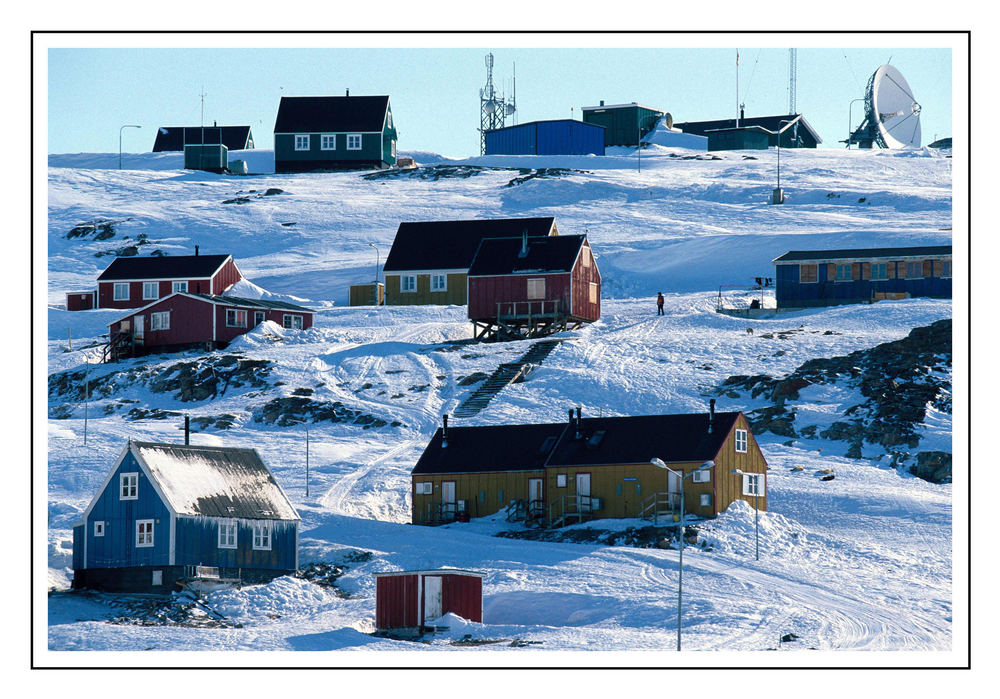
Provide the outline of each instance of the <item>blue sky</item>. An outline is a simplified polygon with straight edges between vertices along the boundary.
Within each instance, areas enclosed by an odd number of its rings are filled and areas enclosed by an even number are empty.
[[[549,48],[509,47],[524,42],[511,35],[494,36],[496,44],[483,43],[486,37],[471,35],[462,45],[476,48],[48,48],[48,153],[116,152],[121,124],[139,124],[142,130],[125,129],[122,148],[127,152],[149,152],[158,126],[199,125],[201,89],[205,89],[205,123],[251,124],[257,148],[271,148],[274,117],[282,95],[389,94],[399,134],[399,149],[432,151],[455,157],[478,155],[479,89],[486,83],[485,54],[494,53],[494,80],[509,97],[516,64],[518,114],[507,123],[580,116],[581,106],[636,102],[670,112],[676,121],[729,118],[736,113],[736,49],[741,38],[739,92],[748,116],[788,112],[788,48],[758,48],[755,44],[812,40],[811,36],[746,35],[723,37],[734,45],[697,48],[698,34],[683,37],[692,48],[622,48],[633,39],[628,35],[615,36],[616,48]],[[868,77],[889,59],[904,74],[922,108],[923,143],[952,134],[952,49],[914,47],[914,34],[904,38],[908,47],[857,48],[866,35],[823,35],[827,45],[841,38],[850,48],[798,48],[797,107],[825,141],[821,147],[839,147],[848,130],[850,100],[862,97]],[[675,43],[670,35],[640,35],[635,43]],[[853,126],[861,120],[861,102],[853,107]],[[416,35],[425,44],[433,46],[433,35]],[[940,36],[928,35],[927,45],[943,43]],[[557,42],[564,45],[573,35],[560,35]]]

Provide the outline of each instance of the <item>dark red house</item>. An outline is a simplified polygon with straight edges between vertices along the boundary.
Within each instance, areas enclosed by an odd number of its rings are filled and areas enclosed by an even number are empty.
[[[468,317],[473,322],[475,339],[525,339],[577,327],[583,323],[596,321],[600,318],[601,278],[586,235],[565,235],[544,237],[523,235],[515,238],[488,238],[482,240],[468,274]]]
[[[452,613],[470,621],[482,623],[482,572],[445,568],[436,570],[424,570],[375,573],[376,585],[376,631],[419,635],[427,623],[448,613]]]
[[[214,295],[177,292],[136,310],[109,324],[111,358],[200,347],[211,349],[222,347],[266,320],[270,320],[287,329],[309,329],[313,323],[313,311],[291,303]]]
[[[196,255],[179,256],[118,257],[97,278],[97,308],[138,308],[177,292],[199,294],[220,295],[244,277],[230,255],[198,255],[196,246]]]

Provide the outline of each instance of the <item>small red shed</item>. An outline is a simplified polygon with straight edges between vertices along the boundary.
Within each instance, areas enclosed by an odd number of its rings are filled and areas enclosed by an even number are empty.
[[[66,310],[71,311],[89,310],[95,308],[96,296],[96,290],[89,290],[87,291],[75,291],[66,293]]]
[[[476,339],[524,339],[567,329],[600,319],[601,277],[586,235],[566,235],[543,237],[523,235],[519,237],[483,239],[468,274],[468,317],[473,323]]]
[[[419,634],[428,621],[438,618],[449,612],[471,621],[482,623],[482,580],[485,574],[473,571],[449,568],[433,570],[423,570],[376,573],[376,630]]]

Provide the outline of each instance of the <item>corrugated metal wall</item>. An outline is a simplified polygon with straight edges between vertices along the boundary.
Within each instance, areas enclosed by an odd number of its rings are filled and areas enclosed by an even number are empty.
[[[532,122],[486,133],[486,155],[538,155],[591,154],[604,155],[604,130],[594,125],[572,120]]]

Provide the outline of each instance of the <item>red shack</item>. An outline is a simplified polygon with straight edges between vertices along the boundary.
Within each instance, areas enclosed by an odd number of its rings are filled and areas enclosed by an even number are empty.
[[[523,235],[515,238],[487,238],[482,240],[468,274],[468,316],[473,324],[474,337],[478,340],[515,340],[531,338],[578,327],[584,323],[600,319],[601,277],[586,235],[566,235],[543,237]]]
[[[470,621],[482,623],[482,572],[447,568],[435,570],[424,570],[375,573],[376,583],[376,627],[379,632],[391,631],[395,633],[420,634],[427,622],[438,618],[450,612]]]
[[[247,332],[266,320],[274,321],[286,329],[309,329],[313,323],[313,310],[285,302],[212,295],[177,292],[134,311],[109,324],[110,338],[110,356],[112,360],[125,356],[136,356],[149,353],[204,347],[209,350],[224,346],[240,335]]]
[[[230,255],[199,255],[196,245],[196,255],[181,256],[118,257],[97,278],[96,308],[138,308],[177,292],[214,295],[222,294],[244,277]]]

